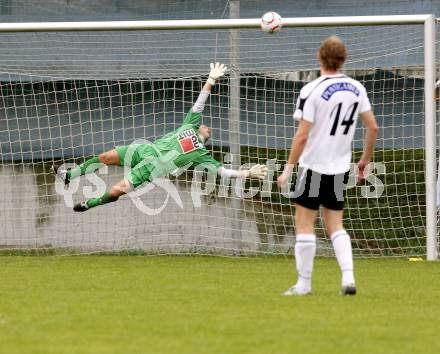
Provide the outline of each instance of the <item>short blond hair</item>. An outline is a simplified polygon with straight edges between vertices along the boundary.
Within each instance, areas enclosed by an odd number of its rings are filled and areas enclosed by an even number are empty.
[[[343,42],[339,37],[334,35],[327,38],[322,42],[318,50],[317,56],[320,63],[323,68],[329,70],[339,70],[343,65],[346,59],[347,55],[347,50]]]

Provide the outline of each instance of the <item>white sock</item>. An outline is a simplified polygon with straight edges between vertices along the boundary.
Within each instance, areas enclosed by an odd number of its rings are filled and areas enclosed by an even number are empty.
[[[338,262],[342,273],[342,286],[356,283],[354,280],[353,263],[352,248],[350,238],[346,231],[343,229],[335,232],[330,236],[336,256]]]
[[[313,234],[299,234],[296,236],[295,251],[295,256],[296,266],[298,274],[298,280],[296,285],[302,288],[307,289],[311,289],[311,281],[313,269],[313,264],[316,251],[316,236]]]

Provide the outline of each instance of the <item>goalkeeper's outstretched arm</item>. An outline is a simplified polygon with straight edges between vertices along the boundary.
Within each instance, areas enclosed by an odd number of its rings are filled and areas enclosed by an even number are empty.
[[[266,177],[267,173],[267,166],[258,164],[253,166],[250,169],[240,170],[227,169],[223,167],[218,168],[218,173],[221,177],[234,178],[254,178],[263,179]]]
[[[224,76],[225,72],[227,71],[227,67],[223,64],[219,63],[211,63],[210,65],[211,69],[207,80],[202,89],[202,90],[192,108],[192,113],[201,113],[204,109],[205,103],[210,93],[212,88],[215,84],[217,80]]]

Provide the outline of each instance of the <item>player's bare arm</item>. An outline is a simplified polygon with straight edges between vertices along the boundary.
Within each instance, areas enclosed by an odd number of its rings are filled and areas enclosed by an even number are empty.
[[[292,140],[291,148],[288,159],[283,172],[278,178],[277,181],[279,187],[285,186],[292,172],[295,165],[297,164],[306,144],[309,134],[311,128],[313,124],[304,119],[299,122],[298,129]]]
[[[365,137],[363,153],[357,165],[359,170],[358,180],[361,181],[365,178],[365,169],[370,162],[371,162],[378,133],[379,129],[377,124],[376,119],[372,111],[371,110],[360,114],[361,119],[366,129],[366,135]]]

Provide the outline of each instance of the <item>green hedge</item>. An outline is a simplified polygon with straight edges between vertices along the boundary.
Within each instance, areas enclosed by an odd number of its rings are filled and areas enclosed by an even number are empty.
[[[384,193],[378,198],[365,198],[362,194],[362,186],[358,185],[347,190],[346,205],[344,217],[345,227],[353,238],[354,246],[358,253],[397,255],[420,254],[425,252],[425,194],[424,149],[398,149],[394,150],[376,150],[374,157],[374,163],[384,163],[386,173],[375,175],[384,185]],[[255,213],[258,228],[263,234],[269,223],[281,237],[293,227],[292,223],[286,222],[287,218],[291,218],[293,209],[288,199],[281,195],[276,185],[276,172],[270,197],[262,197],[258,194],[252,199],[252,203],[260,205]],[[241,147],[241,164],[249,162],[265,163],[269,159],[275,159],[284,166],[289,151],[251,147]],[[214,154],[220,161],[227,150],[215,150]],[[355,151],[352,161],[357,161],[362,151]],[[247,185],[257,186],[260,182],[253,181]],[[317,233],[323,237],[323,230],[318,227]],[[363,186],[372,186],[368,182]],[[267,218],[270,213],[272,218]]]

